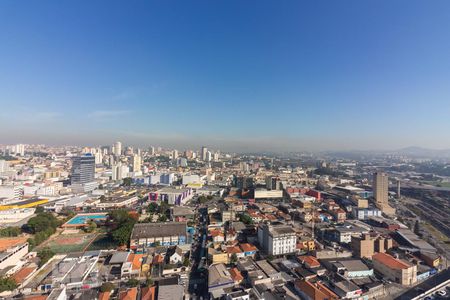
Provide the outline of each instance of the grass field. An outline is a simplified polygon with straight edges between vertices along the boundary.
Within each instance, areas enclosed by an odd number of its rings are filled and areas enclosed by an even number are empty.
[[[89,244],[96,235],[97,234],[91,234],[79,233],[81,234],[60,235],[52,239],[45,243],[39,247],[48,247],[56,253],[60,253],[77,252],[83,251],[85,247]]]

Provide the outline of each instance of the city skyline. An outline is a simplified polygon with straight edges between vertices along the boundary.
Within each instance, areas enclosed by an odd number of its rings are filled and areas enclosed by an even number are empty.
[[[99,3],[29,3],[26,11],[15,1],[3,1],[0,6],[0,36],[0,54],[3,58],[0,64],[0,103],[4,109],[0,110],[0,139],[2,143],[31,143],[89,145],[109,144],[116,140],[135,145],[159,145],[178,148],[206,145],[229,151],[395,150],[411,146],[439,149],[450,149],[450,142],[439,132],[450,127],[450,89],[446,80],[450,75],[450,41],[445,29],[450,27],[449,3],[444,1],[423,2],[419,1],[333,3],[273,2],[243,3],[239,1],[213,2],[136,3],[126,6],[118,2]]]

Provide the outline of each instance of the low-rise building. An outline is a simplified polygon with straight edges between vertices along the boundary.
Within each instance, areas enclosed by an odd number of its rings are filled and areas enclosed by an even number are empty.
[[[134,226],[131,236],[130,241],[130,245],[131,249],[135,249],[155,246],[159,245],[166,246],[182,245],[186,244],[187,240],[187,232],[186,223],[182,222],[168,222],[166,223],[139,223]]]
[[[417,265],[412,265],[402,260],[395,258],[388,254],[384,253],[375,253],[372,258],[374,269],[377,272],[383,275],[384,278],[388,279],[400,284],[409,286],[417,282]]]
[[[217,298],[224,294],[224,289],[235,286],[235,283],[230,273],[227,269],[224,264],[216,264],[209,267],[208,272],[208,289],[209,293],[211,293],[213,298]]]

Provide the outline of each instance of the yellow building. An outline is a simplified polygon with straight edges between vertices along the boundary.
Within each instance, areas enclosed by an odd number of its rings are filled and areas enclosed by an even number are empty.
[[[31,199],[23,201],[14,203],[13,203],[6,205],[0,205],[0,210],[19,209],[25,208],[29,208],[36,207],[43,204],[48,203],[48,199]]]

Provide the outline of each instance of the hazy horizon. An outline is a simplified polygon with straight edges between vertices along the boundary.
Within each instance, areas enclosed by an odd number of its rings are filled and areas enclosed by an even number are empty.
[[[176,1],[124,3],[120,1],[76,2],[44,1],[26,3],[26,7],[16,1],[7,0],[0,4],[0,143],[40,143],[54,145],[107,145],[117,140],[133,145],[159,145],[183,149],[207,145],[213,148],[237,152],[270,151],[395,150],[412,146],[434,149],[450,149],[450,140],[444,134],[450,127],[450,34],[450,1],[350,1],[342,2],[320,1],[311,2],[295,1],[198,1],[194,2]]]

